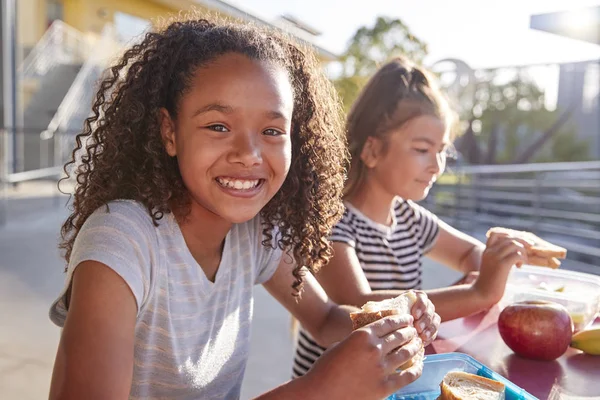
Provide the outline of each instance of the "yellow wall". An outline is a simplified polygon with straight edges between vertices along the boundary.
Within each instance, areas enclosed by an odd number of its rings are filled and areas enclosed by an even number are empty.
[[[17,3],[17,40],[24,48],[30,48],[36,44],[46,30],[46,0],[19,0]]]
[[[104,25],[108,22],[113,22],[115,12],[117,11],[145,19],[153,19],[162,16],[166,16],[179,10],[145,0],[63,0],[64,8],[64,21],[68,24],[76,28],[81,31],[90,31],[96,33],[100,33]]]
[[[88,33],[100,33],[106,23],[113,22],[115,12],[121,12],[152,21],[176,13],[180,10],[191,7],[204,11],[212,15],[220,14],[214,11],[204,9],[192,0],[59,0],[63,6],[63,21],[82,32]],[[19,21],[18,19],[19,41],[24,48],[30,48],[39,40],[47,28],[47,16],[46,5],[48,0],[18,0]],[[329,61],[319,54],[319,58],[325,62]],[[221,13],[221,17],[229,18]]]

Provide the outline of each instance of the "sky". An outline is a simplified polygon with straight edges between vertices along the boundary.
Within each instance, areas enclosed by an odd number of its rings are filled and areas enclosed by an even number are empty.
[[[318,45],[338,54],[343,52],[355,31],[361,26],[373,24],[377,16],[400,18],[412,31],[415,35],[429,45],[429,56],[424,62],[429,65],[446,58],[458,58],[475,68],[600,59],[600,46],[529,29],[529,17],[534,14],[573,9],[589,6],[600,5],[600,0],[506,0],[500,1],[482,0],[228,0],[233,4],[271,21],[283,14],[290,14],[322,32],[316,41]]]

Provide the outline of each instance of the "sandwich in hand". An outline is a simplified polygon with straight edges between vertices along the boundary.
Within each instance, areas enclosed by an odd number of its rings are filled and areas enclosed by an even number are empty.
[[[349,314],[353,324],[353,331],[387,316],[399,314],[411,314],[412,306],[417,302],[417,296],[413,291],[409,291],[397,297],[377,302],[370,301],[362,306],[361,311]],[[404,370],[413,365],[416,361],[424,359],[424,347],[420,352],[409,361],[398,368]]]
[[[440,385],[441,389],[441,394],[438,400],[505,400],[505,386],[503,383],[476,375],[460,371],[453,371],[447,373]]]
[[[524,245],[527,253],[528,263],[529,265],[547,267],[554,269],[558,268],[561,264],[560,259],[566,258],[567,251],[565,248],[555,245],[544,240],[529,232],[521,231],[498,227],[495,227],[490,229],[487,233],[488,238],[495,234],[507,234],[513,237],[519,238],[525,241]]]

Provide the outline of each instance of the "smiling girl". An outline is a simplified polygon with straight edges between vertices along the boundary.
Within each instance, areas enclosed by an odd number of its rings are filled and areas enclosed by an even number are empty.
[[[78,135],[73,160],[78,160],[73,210],[61,230],[68,264],[66,286],[50,310],[51,320],[63,328],[52,377],[50,399],[238,399],[249,351],[254,285],[261,284],[300,321],[322,346],[342,341],[316,365],[312,373],[263,395],[262,399],[362,398],[380,399],[421,376],[422,362],[400,373],[395,370],[418,353],[422,345],[408,314],[388,317],[351,333],[350,308],[333,304],[311,274],[327,263],[331,251],[327,236],[343,211],[341,199],[346,158],[340,109],[332,88],[311,52],[271,32],[264,32],[255,27],[213,23],[202,19],[172,22],[166,29],[146,34],[142,42],[127,50],[102,83],[83,133]],[[420,310],[432,319],[431,307],[425,295],[420,297]],[[361,365],[350,368],[358,358]]]

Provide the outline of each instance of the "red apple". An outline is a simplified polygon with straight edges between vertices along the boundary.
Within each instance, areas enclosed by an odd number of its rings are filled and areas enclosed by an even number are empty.
[[[570,344],[573,332],[573,323],[567,310],[561,305],[556,303],[543,301],[525,301],[515,303],[506,307],[499,316],[498,325],[500,335],[509,348],[522,357],[541,360],[553,360],[561,356],[566,351]]]

